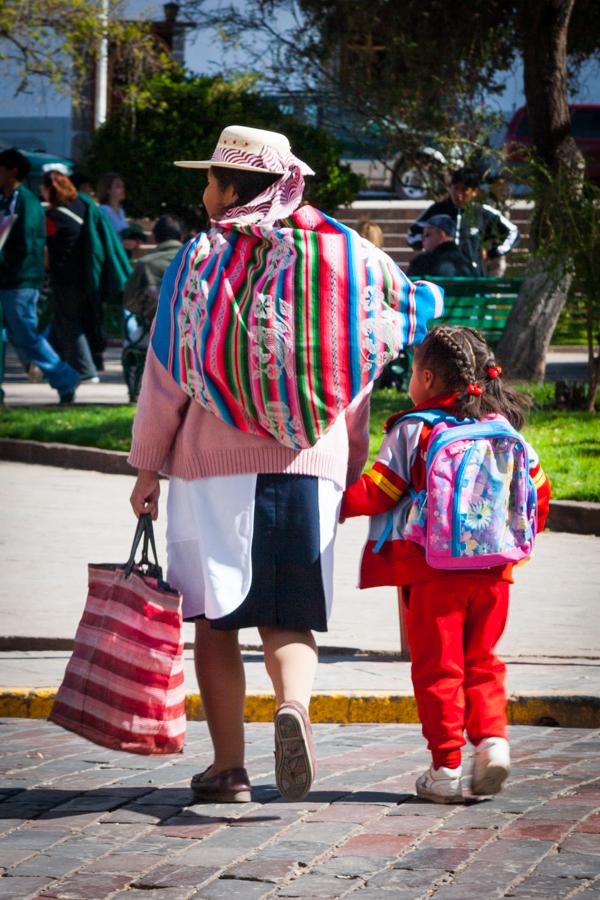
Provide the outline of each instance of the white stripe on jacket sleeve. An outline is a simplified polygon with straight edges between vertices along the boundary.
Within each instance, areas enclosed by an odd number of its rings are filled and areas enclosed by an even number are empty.
[[[505,239],[499,244],[495,246],[496,253],[501,256],[506,254],[511,251],[518,241],[520,237],[520,233],[518,227],[498,210],[486,204],[482,204],[483,210],[499,222],[506,235]]]

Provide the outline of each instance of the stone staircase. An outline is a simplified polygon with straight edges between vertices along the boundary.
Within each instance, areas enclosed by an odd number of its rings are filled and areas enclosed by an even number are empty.
[[[402,269],[406,269],[414,252],[406,245],[405,236],[409,227],[422,212],[430,205],[430,201],[388,200],[359,200],[346,207],[340,207],[334,211],[334,216],[346,225],[358,229],[361,223],[367,220],[375,222],[381,227],[384,233],[384,249],[399,265]],[[509,212],[511,220],[517,224],[521,233],[521,239],[517,247],[507,258],[507,277],[518,277],[523,276],[529,242],[529,226],[532,208],[532,204],[524,201],[516,201],[511,204]]]

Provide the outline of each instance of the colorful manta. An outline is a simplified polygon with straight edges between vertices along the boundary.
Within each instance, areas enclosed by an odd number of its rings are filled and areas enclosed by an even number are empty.
[[[164,279],[152,337],[154,353],[184,391],[223,421],[246,432],[272,436],[284,445],[298,450],[314,445],[355,397],[406,346],[423,341],[429,320],[439,317],[443,309],[442,291],[429,282],[410,282],[388,255],[360,237],[356,232],[310,206],[304,206],[274,225],[250,225],[233,222],[221,223],[187,243],[171,265]]]

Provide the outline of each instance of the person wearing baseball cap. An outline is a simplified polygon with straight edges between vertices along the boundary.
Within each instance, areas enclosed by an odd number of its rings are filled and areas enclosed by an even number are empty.
[[[422,243],[424,251],[412,259],[407,270],[408,275],[414,277],[472,277],[472,268],[468,261],[455,244],[455,221],[448,215],[440,214],[433,216],[423,223]]]
[[[488,203],[479,202],[477,198],[481,179],[477,169],[464,167],[451,173],[448,189],[448,197],[432,204],[411,225],[406,236],[406,241],[411,248],[418,251],[425,247],[422,239],[425,226],[434,216],[445,215],[451,218],[455,224],[454,242],[470,264],[469,277],[481,277],[485,275],[485,262],[504,257],[516,247],[520,237],[518,228],[506,215]]]

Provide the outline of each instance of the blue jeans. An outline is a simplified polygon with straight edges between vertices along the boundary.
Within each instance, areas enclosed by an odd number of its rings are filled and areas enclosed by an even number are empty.
[[[41,369],[52,388],[56,389],[61,397],[75,390],[80,380],[78,373],[60,358],[48,342],[37,330],[38,319],[37,314],[37,302],[39,290],[30,288],[0,289],[0,302],[2,306],[5,326],[9,340],[17,350],[21,358],[27,358]]]

